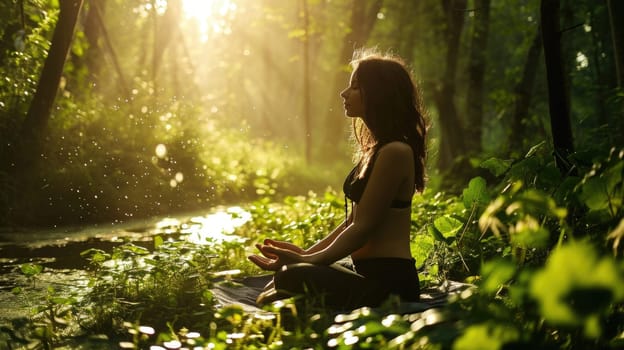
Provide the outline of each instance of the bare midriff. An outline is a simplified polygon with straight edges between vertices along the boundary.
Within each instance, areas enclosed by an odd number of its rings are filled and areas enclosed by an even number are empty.
[[[410,259],[412,258],[410,247],[411,215],[411,208],[391,208],[382,224],[379,226],[377,231],[367,243],[359,249],[351,254],[352,260],[357,260],[370,258],[391,257]],[[357,205],[354,205],[354,214],[357,214]]]

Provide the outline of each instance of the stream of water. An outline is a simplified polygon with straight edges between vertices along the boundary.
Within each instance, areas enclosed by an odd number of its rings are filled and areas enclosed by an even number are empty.
[[[0,231],[0,326],[9,323],[13,320],[32,316],[34,307],[41,304],[51,287],[58,292],[74,294],[79,297],[87,291],[88,276],[85,269],[88,262],[80,256],[81,252],[91,248],[96,248],[109,252],[116,246],[129,241],[149,249],[153,246],[153,239],[156,235],[181,237],[197,244],[202,244],[209,239],[213,241],[229,241],[241,238],[232,234],[235,229],[251,219],[251,215],[239,207],[226,207],[213,210],[207,213],[193,213],[179,216],[130,221],[122,224],[40,230],[10,230]],[[42,265],[44,270],[33,279],[28,279],[21,271],[20,266],[29,263]],[[16,287],[20,292],[16,293]]]

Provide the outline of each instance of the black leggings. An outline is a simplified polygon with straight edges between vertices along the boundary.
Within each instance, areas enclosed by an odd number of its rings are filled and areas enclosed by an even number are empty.
[[[336,309],[351,309],[366,306],[375,307],[380,305],[392,294],[397,295],[404,301],[418,301],[420,290],[417,270],[413,259],[393,258],[373,258],[354,261],[354,270],[341,264],[323,265],[317,265],[302,263],[285,266],[282,270],[275,273],[274,280],[274,286],[277,291],[295,295],[306,294],[314,297],[312,302]]]

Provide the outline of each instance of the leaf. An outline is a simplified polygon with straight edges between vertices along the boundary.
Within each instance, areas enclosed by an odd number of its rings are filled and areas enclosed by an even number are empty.
[[[40,273],[43,271],[43,266],[38,264],[26,263],[28,264],[24,264],[20,265],[20,269],[23,274],[29,277],[31,277]]]
[[[486,262],[481,269],[481,274],[483,280],[480,285],[481,289],[487,293],[495,293],[504,284],[510,281],[513,277],[516,271],[516,265],[508,260],[500,259]]]
[[[605,179],[601,177],[593,177],[586,180],[582,186],[581,193],[581,198],[584,203],[590,210],[595,211],[606,209],[608,205],[609,201],[609,197],[607,191],[607,183]]]
[[[539,151],[540,148],[546,144],[546,141],[543,141],[531,147],[525,156],[525,158],[528,158],[532,156]]]
[[[513,326],[490,321],[485,323],[472,325],[468,327],[454,343],[452,348],[455,350],[466,350],[470,349],[493,350],[503,349],[505,344],[520,340],[520,332]]]
[[[100,249],[91,248],[86,250],[85,250],[80,253],[80,256],[95,263],[101,263],[109,259],[111,256],[107,253]]]
[[[446,241],[444,237],[440,232],[440,231],[435,228],[434,226],[430,225],[428,225],[427,228],[428,233],[437,241],[444,242],[446,243]]]
[[[612,231],[611,231],[607,237],[607,240],[613,240],[613,252],[614,256],[617,256],[618,250],[619,247],[621,242],[624,237],[624,217],[619,223],[617,227]]]
[[[134,254],[141,255],[145,255],[149,254],[149,250],[141,246],[136,245],[131,243],[127,243],[119,247],[123,250],[122,251]]]
[[[474,204],[479,205],[485,205],[490,202],[490,197],[487,191],[486,182],[484,178],[480,177],[476,177],[471,179],[466,189],[464,189],[462,195],[464,207],[467,209],[471,209]]]
[[[154,249],[156,249],[163,245],[164,241],[162,237],[158,235],[154,237]]]
[[[503,160],[498,158],[492,157],[482,162],[479,166],[488,170],[494,175],[498,177],[506,172],[510,168],[512,164],[512,160]]]
[[[530,284],[530,293],[538,302],[541,314],[545,319],[555,325],[583,326],[587,327],[591,326],[590,318],[605,313],[607,308],[594,308],[591,315],[587,315],[585,300],[581,303],[580,298],[586,298],[590,296],[600,295],[609,300],[601,300],[601,306],[624,301],[624,272],[621,267],[617,265],[613,259],[599,256],[595,249],[587,242],[572,242],[553,251],[546,262],[546,266],[535,274]],[[569,303],[574,300],[575,306]]]
[[[512,228],[511,233],[511,240],[514,246],[525,248],[542,248],[547,246],[550,233],[547,229],[540,225],[540,224],[536,219],[529,215],[517,221],[515,225]]]
[[[434,221],[434,225],[437,230],[445,237],[443,238],[453,237],[457,234],[464,224],[460,221],[450,216],[446,215],[436,218]]]

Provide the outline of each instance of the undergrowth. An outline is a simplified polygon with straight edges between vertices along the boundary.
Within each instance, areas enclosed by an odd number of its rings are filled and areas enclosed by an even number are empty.
[[[172,221],[155,229],[152,243],[147,247],[128,242],[109,252],[93,249],[82,252],[89,263],[90,283],[87,294],[81,298],[58,295],[52,289],[30,320],[4,328],[0,340],[10,348],[49,348],[88,341],[92,344],[117,344],[123,348],[265,349],[274,348],[338,349],[357,348],[492,349],[512,348],[559,349],[615,349],[624,347],[624,269],[621,242],[624,232],[624,150],[613,149],[607,154],[574,154],[572,171],[563,175],[538,145],[523,158],[515,160],[488,159],[479,163],[497,177],[497,183],[487,183],[483,177],[473,178],[460,195],[427,191],[413,201],[412,253],[418,260],[423,287],[438,285],[447,280],[458,280],[475,286],[451,297],[445,306],[407,314],[400,313],[395,299],[376,309],[364,308],[338,314],[306,306],[304,298],[279,301],[259,312],[246,312],[240,306],[219,306],[212,291],[216,283],[238,284],[237,278],[263,273],[246,259],[255,242],[270,237],[309,246],[344,218],[343,197],[335,192],[288,197],[279,202],[263,198],[242,208],[251,218],[222,239],[209,239],[199,244],[183,239],[197,221]],[[25,265],[22,270],[34,283],[41,268]]]

